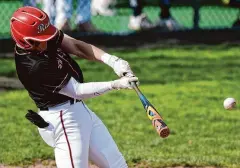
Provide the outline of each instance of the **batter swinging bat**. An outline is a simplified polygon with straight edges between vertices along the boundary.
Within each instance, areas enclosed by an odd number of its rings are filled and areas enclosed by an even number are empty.
[[[148,118],[152,121],[152,124],[153,126],[156,130],[160,137],[165,138],[170,134],[170,131],[168,127],[164,122],[163,119],[157,111],[153,106],[142,93],[138,87],[135,82],[133,82],[131,83],[134,89],[138,95],[143,105],[145,110],[146,110]]]

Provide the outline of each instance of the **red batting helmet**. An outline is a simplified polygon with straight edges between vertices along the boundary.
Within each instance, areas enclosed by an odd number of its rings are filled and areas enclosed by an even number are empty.
[[[14,12],[12,16],[10,21],[10,25],[11,33],[12,37],[17,44],[18,45],[22,48],[26,49],[30,49],[34,46],[27,40],[32,40],[41,42],[43,41],[47,41],[54,37],[58,31],[54,26],[50,24],[49,18],[45,12],[37,8],[33,7],[26,6],[20,8]]]

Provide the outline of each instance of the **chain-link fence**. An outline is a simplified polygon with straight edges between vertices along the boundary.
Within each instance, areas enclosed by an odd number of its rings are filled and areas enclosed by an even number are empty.
[[[198,27],[204,29],[227,28],[231,28],[233,24],[239,17],[239,9],[229,6],[223,5],[222,0],[213,0],[209,1],[203,0],[175,0],[172,4],[170,11],[174,19],[183,26],[190,29]],[[128,28],[129,18],[132,14],[132,10],[129,6],[129,0],[115,0],[117,1],[114,7],[117,13],[113,16],[103,16],[99,15],[95,16],[92,16],[91,20],[96,27],[104,31],[109,32],[128,32],[131,30]],[[0,3],[1,10],[0,13],[1,20],[0,25],[0,38],[6,38],[10,36],[9,29],[9,20],[13,12],[19,7],[23,6],[23,1],[17,0],[1,0]],[[144,11],[150,19],[150,20],[154,22],[158,20],[160,9],[158,5],[158,0],[149,0],[144,2]],[[77,28],[75,23],[77,12],[76,13],[77,4],[77,0],[73,0],[73,14],[71,18],[71,25],[72,29]],[[38,2],[37,6],[42,9],[42,4],[40,0]],[[223,0],[227,2],[229,0]]]

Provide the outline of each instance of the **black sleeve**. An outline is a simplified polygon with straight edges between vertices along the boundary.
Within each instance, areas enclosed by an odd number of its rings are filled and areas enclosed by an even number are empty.
[[[68,82],[70,80],[71,76],[68,72],[67,66],[63,66],[60,68],[56,65],[52,63],[48,60],[39,60],[34,66],[31,71],[31,76],[32,76],[38,81],[41,88],[48,92],[56,93],[60,91]]]
[[[64,33],[60,30],[59,31],[59,36],[56,42],[57,46],[61,47],[60,46],[64,37]]]
[[[57,48],[60,48],[61,46],[62,41],[64,37],[64,33],[60,30],[59,30],[56,36],[50,40],[49,40],[47,45],[49,46],[49,49],[53,49],[53,50]]]

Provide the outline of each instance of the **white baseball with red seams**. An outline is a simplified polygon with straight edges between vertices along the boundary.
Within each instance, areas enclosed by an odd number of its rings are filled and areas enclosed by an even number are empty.
[[[236,100],[233,98],[227,98],[225,99],[223,104],[225,109],[230,110],[234,108],[235,108],[236,104]]]

